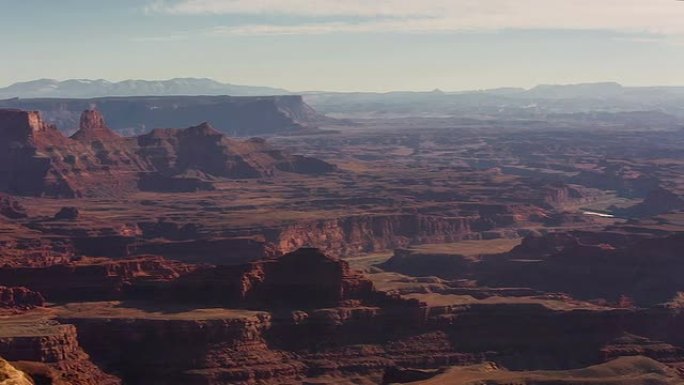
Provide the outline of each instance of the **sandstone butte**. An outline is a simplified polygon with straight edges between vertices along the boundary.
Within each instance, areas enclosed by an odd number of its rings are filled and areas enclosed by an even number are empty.
[[[242,141],[229,139],[206,123],[184,129],[156,129],[147,134],[128,138],[121,137],[108,128],[101,114],[93,109],[82,113],[79,130],[68,139],[55,126],[44,123],[39,112],[1,109],[0,117],[0,190],[16,195],[70,197],[121,193],[138,189],[157,191],[177,190],[192,191],[211,188],[210,178],[253,178],[270,176],[277,172],[287,172],[307,174],[319,174],[335,170],[332,165],[316,159],[287,153],[274,149],[261,139]]]

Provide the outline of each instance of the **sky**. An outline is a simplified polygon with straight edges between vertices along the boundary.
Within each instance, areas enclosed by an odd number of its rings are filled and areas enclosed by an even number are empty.
[[[356,91],[431,90],[437,88],[447,91],[606,81],[616,81],[626,85],[684,85],[684,1],[670,0],[0,0],[0,86],[41,78],[66,79],[75,78],[112,80],[199,77],[237,84],[279,87],[295,91]]]

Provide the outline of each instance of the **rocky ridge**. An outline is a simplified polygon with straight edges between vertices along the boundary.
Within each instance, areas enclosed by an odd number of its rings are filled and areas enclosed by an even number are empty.
[[[115,195],[138,189],[160,191],[172,189],[185,191],[212,188],[211,180],[217,178],[254,178],[270,176],[279,171],[308,174],[319,174],[334,171],[334,166],[316,159],[288,154],[270,147],[265,141],[256,139],[244,142],[228,139],[206,123],[183,130],[156,130],[149,134],[133,138],[120,137],[107,127],[101,114],[94,110],[86,110],[82,115],[79,130],[70,138],[63,136],[54,126],[44,123],[39,113],[17,110],[0,110],[0,135],[2,150],[0,170],[0,191],[18,195],[67,197]]]

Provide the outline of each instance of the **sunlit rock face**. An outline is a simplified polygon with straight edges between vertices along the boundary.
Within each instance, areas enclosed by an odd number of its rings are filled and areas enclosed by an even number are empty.
[[[213,188],[211,182],[216,178],[239,179],[271,177],[282,172],[316,175],[333,171],[336,167],[317,159],[294,155],[275,149],[263,140],[257,139],[242,141],[230,139],[206,123],[184,129],[156,129],[139,137],[123,138],[110,129],[99,111],[90,109],[82,112],[79,130],[70,138],[63,135],[56,127],[44,124],[36,111],[0,110],[0,191],[18,195],[72,198],[86,196],[119,196],[138,190],[165,192],[208,190]]]

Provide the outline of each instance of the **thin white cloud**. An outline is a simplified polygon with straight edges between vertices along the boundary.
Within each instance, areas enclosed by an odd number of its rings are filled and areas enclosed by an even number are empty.
[[[471,29],[451,25],[444,20],[424,19],[408,19],[404,20],[388,20],[365,22],[339,22],[313,23],[290,25],[258,24],[253,24],[234,26],[221,26],[210,30],[211,35],[255,36],[288,35],[317,35],[335,33],[366,33],[373,32],[377,33],[401,31],[407,33],[417,33],[459,31],[466,31]]]
[[[440,11],[449,8],[451,1],[439,0],[424,1],[416,0],[179,0],[158,0],[147,6],[147,10],[153,12],[163,12],[173,14],[277,14],[315,16],[401,16],[438,15]],[[427,2],[431,6],[425,6]]]
[[[179,33],[170,35],[162,36],[158,36],[136,37],[130,39],[135,42],[167,42],[180,41],[189,39],[192,33],[190,32],[183,33]]]
[[[684,2],[672,0],[173,0],[157,0],[145,9],[149,12],[159,12],[177,15],[229,14],[236,15],[289,15],[308,18],[309,21],[289,25],[275,24],[236,25],[218,28],[214,32],[219,34],[250,35],[320,34],[339,32],[434,32],[457,31],[487,31],[509,29],[533,29],[604,30],[620,32],[671,35],[684,35]],[[351,17],[362,18],[357,22],[322,22],[321,17]]]

